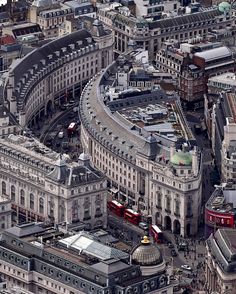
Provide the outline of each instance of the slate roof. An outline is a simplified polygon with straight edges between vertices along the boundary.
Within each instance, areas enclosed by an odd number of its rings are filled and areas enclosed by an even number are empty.
[[[42,227],[40,223],[29,223],[27,224],[17,225],[6,230],[6,232],[10,233],[20,238],[24,237],[38,233],[44,232],[45,230],[46,229]]]
[[[104,273],[108,275],[116,272],[125,270],[131,266],[119,260],[114,259],[110,259],[110,260],[97,263],[91,266],[94,269]]]
[[[213,9],[211,10],[203,11],[195,13],[187,14],[170,18],[164,19],[159,20],[152,22],[149,23],[149,27],[150,29],[161,28],[165,29],[166,28],[177,27],[183,25],[192,24],[203,21],[208,21],[213,19],[217,16],[222,14],[217,10],[219,9]]]
[[[45,60],[46,64],[50,63],[54,61],[63,58],[61,57],[70,53],[74,50],[69,47],[70,44],[75,44],[75,48],[78,49],[83,48],[87,46],[96,43],[92,38],[90,43],[87,39],[92,37],[90,33],[83,29],[57,39],[50,42],[46,44],[41,47],[36,49],[28,54],[23,58],[19,60],[14,61],[10,68],[10,72],[14,72],[14,76],[15,88],[16,88],[21,79],[23,74],[28,73],[29,75],[28,79],[31,79],[31,74],[29,74],[30,69],[33,69],[33,76],[46,66],[40,61]],[[18,99],[22,91],[15,91],[15,95]],[[65,52],[61,51],[64,46],[68,50]],[[60,56],[56,56],[55,52],[60,51]],[[34,65],[37,65],[37,69],[34,68]],[[79,45],[77,41],[82,41]],[[47,57],[51,55],[51,59],[49,61],[49,57]]]

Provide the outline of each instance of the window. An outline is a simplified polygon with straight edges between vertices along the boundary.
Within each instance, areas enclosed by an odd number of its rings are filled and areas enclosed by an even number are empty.
[[[11,188],[11,200],[14,201],[15,201],[15,186],[12,185]]]
[[[44,200],[45,199],[41,198],[39,200],[39,213],[42,214],[44,213]]]
[[[31,192],[30,195],[30,209],[34,210],[34,196]]]
[[[3,180],[2,185],[2,194],[5,195],[6,195],[6,184]]]
[[[25,206],[25,194],[24,190],[21,189],[20,192],[20,204],[24,206]]]

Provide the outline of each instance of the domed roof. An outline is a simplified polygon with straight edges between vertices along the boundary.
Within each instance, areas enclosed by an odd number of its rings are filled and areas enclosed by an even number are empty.
[[[172,164],[177,165],[184,165],[188,166],[192,164],[192,157],[191,153],[182,151],[179,151],[175,153],[170,160]]]
[[[140,245],[136,246],[133,250],[132,254],[131,255],[133,264],[137,264],[143,266],[152,266],[157,265],[162,263],[163,261],[162,255],[158,247],[151,243],[150,242],[147,236],[144,236],[143,240],[142,240]]]
[[[80,154],[79,159],[79,160],[83,161],[90,160],[90,159],[89,155],[83,152],[83,153]]]
[[[231,4],[227,2],[221,2],[218,6],[219,11],[224,13],[225,12],[229,11],[231,8]]]

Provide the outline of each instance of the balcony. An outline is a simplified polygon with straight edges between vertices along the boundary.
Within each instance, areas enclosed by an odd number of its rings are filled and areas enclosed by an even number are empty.
[[[180,217],[180,214],[175,212],[174,211],[174,215],[177,217]]]
[[[162,207],[160,205],[156,205],[156,208],[160,210],[162,210]]]
[[[166,214],[167,213],[171,213],[171,210],[169,209],[165,209]]]

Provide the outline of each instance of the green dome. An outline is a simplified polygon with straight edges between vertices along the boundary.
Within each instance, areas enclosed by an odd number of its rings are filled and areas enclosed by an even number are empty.
[[[171,160],[170,160],[172,164],[177,165],[183,165],[188,166],[192,164],[192,155],[188,152],[179,151],[177,152],[172,156]]]
[[[231,8],[231,4],[227,2],[221,2],[218,6],[219,11],[223,13],[229,11]]]

